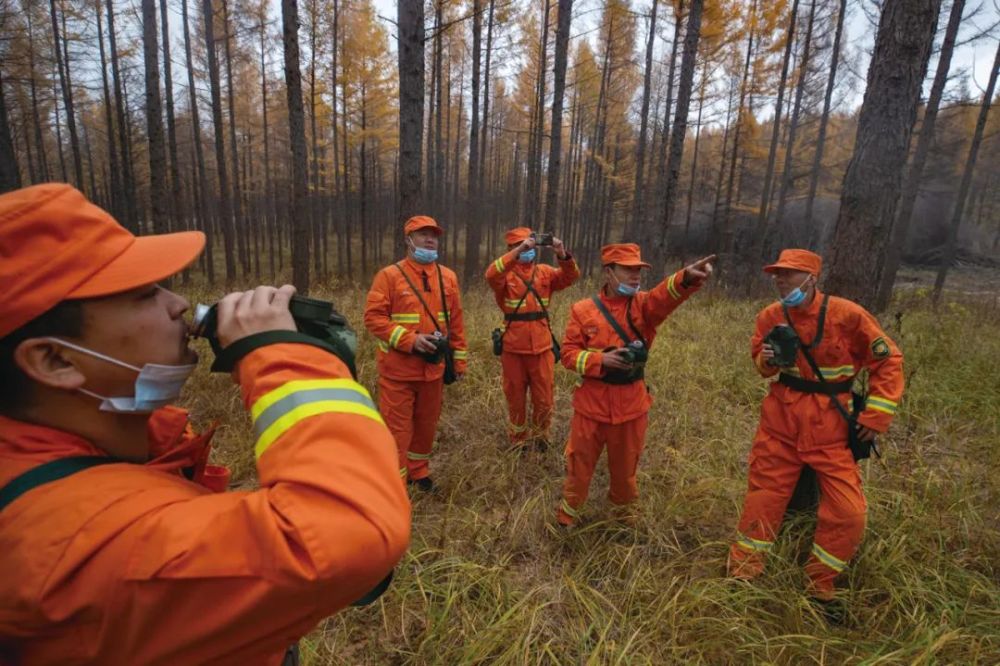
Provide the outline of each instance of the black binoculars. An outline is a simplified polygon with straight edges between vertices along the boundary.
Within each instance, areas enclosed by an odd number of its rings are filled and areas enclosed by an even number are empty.
[[[792,327],[784,324],[777,324],[765,337],[763,342],[770,345],[774,352],[774,356],[770,363],[775,366],[782,367],[790,367],[795,365],[796,359],[801,343],[800,339]]]
[[[423,357],[425,361],[431,364],[436,364],[440,363],[444,360],[445,354],[449,346],[449,342],[446,336],[433,337],[431,341],[434,346],[434,351],[430,352],[418,352],[419,356]]]
[[[550,232],[532,232],[531,236],[535,241],[537,246],[552,246],[554,243],[554,234]]]

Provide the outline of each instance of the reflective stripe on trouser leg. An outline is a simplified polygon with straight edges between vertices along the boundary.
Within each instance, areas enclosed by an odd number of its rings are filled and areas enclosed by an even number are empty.
[[[408,451],[407,464],[410,479],[416,480],[430,476],[429,464],[442,406],[443,392],[443,378],[432,381],[414,382],[416,389],[416,398],[412,418],[413,434]]]
[[[571,424],[569,439],[565,451],[567,473],[563,486],[562,498],[567,505],[574,510],[578,511],[586,501],[593,473],[604,445],[604,436],[601,429],[602,424],[579,414],[574,414]]]

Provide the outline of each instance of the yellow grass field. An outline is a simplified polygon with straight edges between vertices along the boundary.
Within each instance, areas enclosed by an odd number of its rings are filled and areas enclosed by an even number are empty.
[[[551,527],[563,473],[561,444],[567,433],[575,375],[557,368],[557,406],[552,451],[519,456],[507,452],[499,361],[490,353],[489,332],[500,322],[493,299],[477,287],[464,295],[472,355],[467,381],[449,387],[431,468],[440,491],[430,496],[414,494],[412,544],[387,595],[369,608],[347,610],[325,622],[302,642],[304,664],[842,664],[847,663],[1000,664],[1000,309],[994,297],[968,296],[932,311],[921,288],[904,289],[883,323],[905,353],[908,385],[900,414],[883,444],[884,459],[862,464],[870,507],[866,540],[843,581],[850,612],[846,627],[829,628],[805,600],[800,563],[809,546],[812,524],[804,518],[784,531],[764,577],[751,586],[724,578],[725,558],[744,495],[747,453],[767,384],[753,370],[747,350],[754,315],[766,301],[738,301],[713,292],[699,293],[665,322],[646,374],[655,399],[645,453],[640,466],[641,518],[634,528],[616,524],[606,499],[607,474],[601,461],[580,528],[566,534]],[[185,398],[199,424],[221,419],[214,457],[233,467],[235,486],[251,487],[255,482],[249,422],[229,377],[205,373],[192,380]],[[311,294],[332,299],[360,330],[364,288],[340,288]],[[358,366],[364,384],[374,390],[373,339],[363,333]],[[570,302],[589,293],[581,286],[554,298],[555,326],[561,331]],[[191,300],[217,298],[220,294],[192,287]]]

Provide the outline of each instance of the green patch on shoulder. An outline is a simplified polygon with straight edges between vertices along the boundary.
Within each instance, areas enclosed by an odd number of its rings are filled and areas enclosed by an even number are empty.
[[[872,342],[871,347],[873,357],[877,359],[887,358],[891,352],[889,345],[883,337],[879,337]]]

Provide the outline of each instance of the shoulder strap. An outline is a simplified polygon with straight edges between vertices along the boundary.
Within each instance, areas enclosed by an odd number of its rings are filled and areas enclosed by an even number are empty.
[[[76,473],[99,465],[122,462],[118,459],[104,456],[77,456],[57,459],[34,467],[16,477],[0,489],[0,511],[23,494],[39,486],[68,477]]]
[[[806,344],[803,340],[802,345],[804,349],[811,350],[816,348],[822,340],[823,336],[829,298],[829,294],[824,294],[818,318],[817,328],[817,332],[812,342]],[[782,304],[783,313],[789,326],[794,329],[787,305]]]
[[[442,271],[440,265],[437,266],[438,272],[438,278],[441,302],[445,319],[446,329],[446,335],[450,336],[450,314],[448,308],[446,293],[444,287]],[[435,319],[435,326],[436,324],[436,317]]]
[[[815,375],[818,382],[822,384],[828,384],[813,356],[810,353],[810,349],[814,348],[822,337],[823,328],[828,297],[826,294],[821,307],[820,319],[816,336],[812,344],[800,346],[800,350]],[[847,421],[850,428],[853,420],[839,400],[836,395],[830,395],[830,401],[846,421]],[[798,336],[788,314],[787,308],[784,307],[787,323]]]
[[[404,278],[414,293],[420,301],[435,327],[436,330],[440,331],[440,328],[437,323],[437,316],[431,310],[421,295],[419,290],[414,284],[410,278],[399,264],[397,263],[394,265]],[[444,301],[443,290],[443,285],[442,288],[442,302]],[[447,309],[446,307],[445,312],[447,321]],[[440,278],[440,266],[439,268],[439,280]]]
[[[593,296],[592,300],[626,346],[630,344],[632,341],[625,331],[602,302],[599,296]]]

